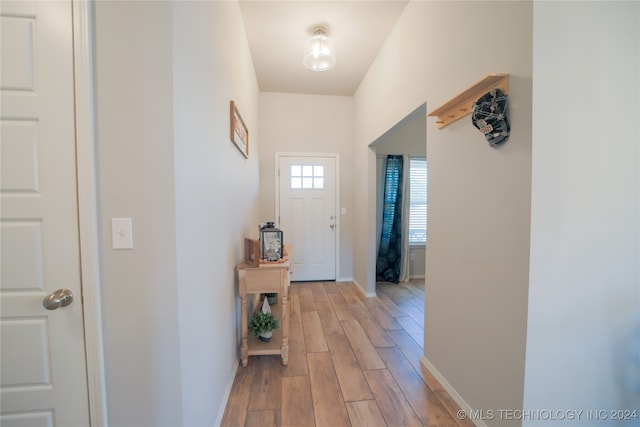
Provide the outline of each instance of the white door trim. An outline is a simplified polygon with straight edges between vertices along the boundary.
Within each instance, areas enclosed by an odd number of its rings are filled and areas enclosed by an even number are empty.
[[[108,426],[106,399],[100,289],[100,273],[98,243],[97,198],[96,183],[93,81],[91,4],[89,0],[72,0],[75,103],[77,187],[78,195],[78,214],[79,222],[81,279],[87,372],[89,411],[91,426]]]
[[[335,213],[336,227],[335,252],[335,272],[336,282],[341,277],[340,272],[340,256],[341,216],[340,195],[340,189],[341,185],[340,176],[340,157],[339,153],[311,153],[289,152],[275,152],[275,172],[274,176],[275,194],[275,205],[276,223],[279,228],[280,224],[280,200],[279,177],[279,166],[281,157],[325,157],[335,159],[335,205],[336,209]]]

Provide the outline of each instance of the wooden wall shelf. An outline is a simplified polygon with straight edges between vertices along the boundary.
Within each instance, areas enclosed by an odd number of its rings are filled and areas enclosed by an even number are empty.
[[[491,89],[500,88],[506,96],[508,93],[508,74],[490,74],[450,100],[438,108],[427,114],[428,117],[437,117],[436,125],[440,129],[464,117],[472,112],[474,102]]]

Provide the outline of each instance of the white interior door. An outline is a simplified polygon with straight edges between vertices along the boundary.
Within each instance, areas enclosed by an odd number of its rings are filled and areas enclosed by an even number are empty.
[[[285,244],[290,243],[292,248],[291,261],[291,280],[298,281],[336,280],[336,246],[338,225],[336,211],[336,157],[308,156],[288,156],[280,155],[278,159],[279,177],[277,206],[279,207],[279,225],[283,232]]]
[[[81,293],[76,176],[71,1],[2,1],[0,5],[1,59],[0,87],[1,105],[0,117],[1,195],[0,222],[1,256],[0,306],[1,371],[0,389],[2,405],[0,419],[1,426],[89,426],[88,396]],[[52,310],[43,308],[43,299],[61,288],[68,289],[74,298],[69,305]]]

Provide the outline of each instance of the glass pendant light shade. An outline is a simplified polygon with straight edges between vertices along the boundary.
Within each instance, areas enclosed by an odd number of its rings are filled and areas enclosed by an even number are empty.
[[[313,71],[324,71],[329,70],[334,67],[336,62],[334,54],[334,48],[333,41],[325,35],[326,31],[323,27],[316,27],[314,30],[314,35],[308,39],[305,45],[303,63],[305,67]]]

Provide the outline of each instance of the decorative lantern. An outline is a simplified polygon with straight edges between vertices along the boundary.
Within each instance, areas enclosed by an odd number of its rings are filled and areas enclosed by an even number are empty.
[[[270,261],[277,261],[283,258],[283,232],[274,226],[274,222],[268,222],[264,225],[260,229],[261,258]]]

